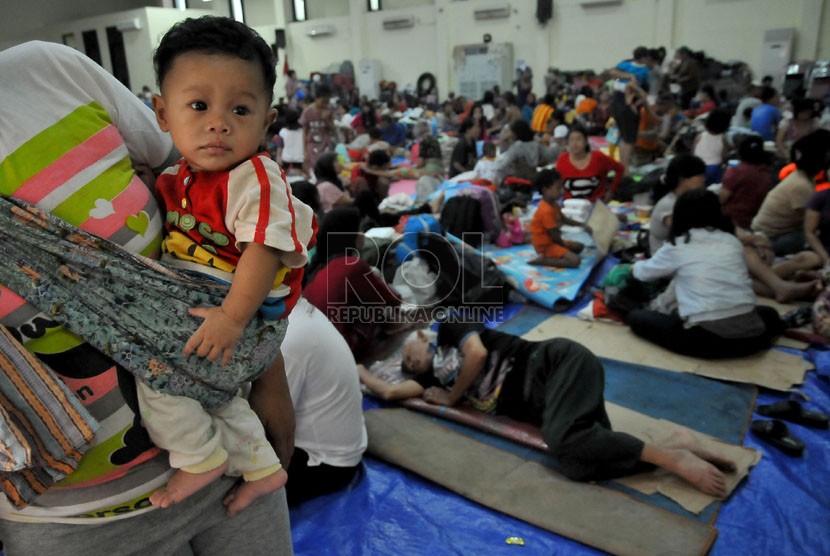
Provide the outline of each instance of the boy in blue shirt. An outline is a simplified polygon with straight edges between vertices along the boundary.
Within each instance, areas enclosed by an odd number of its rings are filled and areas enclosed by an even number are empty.
[[[777,128],[781,118],[781,113],[778,107],[779,98],[776,90],[771,87],[766,87],[762,90],[761,97],[762,104],[752,110],[750,129],[763,137],[764,141],[774,141],[776,137]]]

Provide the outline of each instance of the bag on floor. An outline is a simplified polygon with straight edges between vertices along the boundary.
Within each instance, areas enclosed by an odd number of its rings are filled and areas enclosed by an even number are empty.
[[[440,223],[445,231],[467,242],[475,247],[479,247],[483,240],[483,225],[481,215],[481,203],[475,197],[457,194],[446,201],[441,211]]]
[[[479,201],[482,230],[484,237],[483,239],[485,243],[494,243],[503,229],[503,223],[501,215],[501,206],[498,195],[495,191],[481,186],[471,186],[458,192],[458,195],[463,195],[475,198]]]
[[[418,249],[418,233],[431,233],[443,236],[442,226],[434,216],[429,214],[409,215],[404,225],[401,238],[395,249],[396,260],[399,266],[411,258],[412,253]]]

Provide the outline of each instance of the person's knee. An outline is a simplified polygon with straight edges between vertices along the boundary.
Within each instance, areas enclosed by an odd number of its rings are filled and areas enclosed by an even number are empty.
[[[651,312],[643,309],[634,309],[627,314],[626,322],[634,333],[639,335],[647,326],[651,319],[650,318]]]

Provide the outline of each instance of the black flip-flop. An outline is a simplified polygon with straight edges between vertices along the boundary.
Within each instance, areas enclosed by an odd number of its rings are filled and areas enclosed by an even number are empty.
[[[801,456],[804,450],[804,443],[799,439],[791,435],[785,423],[779,420],[757,420],[752,422],[750,428],[753,433],[760,438],[768,442],[790,456]]]
[[[821,428],[825,429],[830,427],[830,416],[815,411],[805,410],[798,401],[788,400],[766,405],[762,405],[757,408],[757,413],[770,418],[780,419],[812,428]]]

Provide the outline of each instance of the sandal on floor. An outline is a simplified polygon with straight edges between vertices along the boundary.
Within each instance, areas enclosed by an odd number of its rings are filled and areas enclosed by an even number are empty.
[[[827,429],[830,425],[830,416],[814,411],[805,410],[799,401],[789,400],[779,402],[769,405],[762,405],[757,408],[757,413],[770,418],[780,419],[812,428],[820,428]]]
[[[804,450],[804,443],[799,439],[789,434],[789,430],[785,423],[779,420],[756,420],[751,423],[751,431],[758,437],[766,441],[779,449],[785,453],[792,456],[801,456]]]

